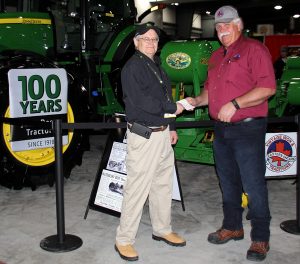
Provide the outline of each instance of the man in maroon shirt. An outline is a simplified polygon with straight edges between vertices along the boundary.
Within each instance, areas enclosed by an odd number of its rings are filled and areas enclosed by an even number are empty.
[[[249,210],[248,216],[251,221],[251,237],[252,243],[247,253],[247,259],[257,261],[265,259],[269,249],[270,223],[271,219],[268,202],[268,194],[265,179],[265,155],[264,150],[265,136],[267,124],[268,98],[276,92],[276,85],[273,67],[269,52],[263,44],[255,40],[242,36],[243,23],[236,10],[231,6],[223,6],[215,12],[215,27],[222,46],[212,54],[208,66],[208,77],[203,90],[200,95],[194,98],[188,98],[189,103],[195,106],[203,106],[208,104],[210,116],[215,120],[215,128],[214,153],[216,168],[223,196],[223,211],[224,217],[222,227],[215,232],[208,235],[208,241],[215,244],[222,244],[232,240],[239,240],[245,238],[242,223],[242,214],[241,199],[243,191],[248,194]]]

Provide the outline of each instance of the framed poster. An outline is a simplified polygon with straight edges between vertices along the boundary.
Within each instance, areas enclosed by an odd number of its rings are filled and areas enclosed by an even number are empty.
[[[106,209],[115,211],[120,214],[122,205],[123,195],[123,187],[126,181],[126,165],[125,161],[126,155],[126,144],[122,142],[113,141],[110,153],[105,169],[102,170],[96,194],[95,195],[94,204],[98,206],[106,208]]]
[[[99,183],[94,202],[95,205],[109,209],[120,213],[121,211],[122,202],[123,198],[123,187],[126,180],[126,175],[107,170],[104,169],[101,174],[100,182]]]
[[[117,192],[112,191],[114,185],[119,188],[122,182],[125,182],[126,178],[126,174],[115,170],[119,170],[120,166],[113,166],[113,162],[109,163],[109,161],[119,162],[123,159],[124,155],[124,148],[126,145],[123,141],[126,133],[126,129],[115,130],[113,128],[108,134],[108,136],[101,160],[96,174],[94,183],[89,200],[84,217],[86,219],[89,209],[95,210],[115,216],[120,217],[120,210],[123,198],[122,194]],[[121,158],[116,156],[121,155]],[[120,154],[116,154],[117,151]],[[115,147],[113,150],[113,145]]]

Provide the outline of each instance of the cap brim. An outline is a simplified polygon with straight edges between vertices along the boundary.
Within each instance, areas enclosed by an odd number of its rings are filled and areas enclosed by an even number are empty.
[[[222,19],[215,21],[215,24],[222,23],[228,23],[232,21],[233,20],[235,19],[233,18],[229,18],[225,19]]]
[[[151,27],[147,27],[142,29],[138,29],[136,32],[135,37],[139,35],[142,35],[146,33],[151,29],[155,31],[158,36],[160,35],[160,31],[157,27],[153,26],[149,26]]]

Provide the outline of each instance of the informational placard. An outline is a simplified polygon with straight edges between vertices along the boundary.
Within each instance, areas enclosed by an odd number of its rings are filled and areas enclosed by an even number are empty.
[[[123,187],[126,181],[127,176],[126,165],[125,158],[126,160],[126,144],[119,142],[113,142],[113,143],[106,167],[107,168],[102,171],[98,187],[95,197],[94,202],[97,205],[114,211],[121,212],[121,209],[123,197]],[[172,199],[179,201],[181,201],[181,198],[178,181],[178,175],[177,177],[175,166],[174,167],[173,190]]]
[[[48,117],[53,116],[57,117],[60,116],[64,117],[67,113],[67,97],[68,87],[67,74],[65,69],[55,68],[40,68],[36,69],[11,69],[8,73],[9,86],[10,118],[31,118],[43,117],[36,120],[43,122],[50,122]],[[34,149],[45,148],[54,146],[54,135],[52,129],[37,126],[27,125],[21,126],[11,125],[11,147],[13,151],[33,150]],[[63,145],[68,144],[68,139],[67,132],[63,132]]]
[[[174,166],[173,182],[173,186],[172,199],[178,201],[182,201],[180,185],[178,181],[179,178],[177,174],[176,167]]]
[[[127,175],[114,172],[113,171],[103,170],[101,175],[100,184],[99,184],[94,203],[99,206],[101,206],[121,213],[121,209],[123,197],[123,188],[124,184],[126,181],[126,176]]]
[[[112,148],[106,169],[117,172],[121,172],[121,173],[125,174],[127,173],[126,168],[126,161],[125,163],[126,155],[126,144],[124,143],[118,142],[114,142]]]
[[[296,175],[297,173],[297,132],[286,132],[282,133],[266,133],[265,147],[266,167],[266,177],[270,176],[274,177]]]

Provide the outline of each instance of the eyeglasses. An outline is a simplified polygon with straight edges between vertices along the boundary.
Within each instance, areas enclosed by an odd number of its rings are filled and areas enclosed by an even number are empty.
[[[216,31],[220,31],[222,29],[228,30],[230,28],[231,24],[232,23],[218,23],[215,27]]]
[[[149,44],[150,43],[158,43],[159,39],[160,38],[151,38],[145,37],[141,37],[137,39],[140,40],[140,39]]]

